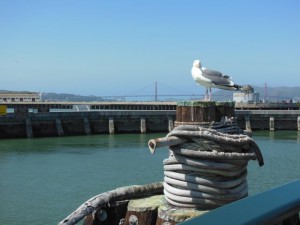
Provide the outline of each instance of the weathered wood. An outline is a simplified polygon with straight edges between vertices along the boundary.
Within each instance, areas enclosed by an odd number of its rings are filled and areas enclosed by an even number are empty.
[[[215,121],[219,121],[223,116],[230,118],[235,116],[235,103],[233,102],[216,102],[216,116],[217,120]]]
[[[230,102],[217,102],[197,101],[186,101],[177,103],[176,118],[175,126],[184,124],[199,125],[205,125],[210,123],[214,121],[221,121],[222,117],[226,117],[230,118],[234,116],[234,103]]]
[[[207,122],[214,121],[215,119],[215,102],[194,101],[187,101],[183,102],[178,102],[177,106],[178,112],[176,115],[176,121],[181,122]]]
[[[176,110],[176,121],[181,122],[182,122],[182,108],[184,107],[180,106],[177,105]]]
[[[196,209],[180,208],[174,206],[168,205],[170,204],[165,203],[158,208],[158,215],[156,223],[156,225],[174,225],[195,217],[199,216],[209,211],[201,211]]]
[[[146,198],[135,200],[130,201],[127,208],[127,211],[125,219],[125,225],[136,225],[140,224],[145,225],[154,225],[156,224],[157,216],[157,210],[159,206],[163,204],[165,200],[163,195],[157,195],[147,198]]]
[[[157,182],[159,183],[155,183],[144,185],[136,185],[124,187],[120,188],[100,194],[90,199],[84,203],[76,210],[71,214],[59,223],[59,225],[71,225],[75,224],[81,220],[85,217],[108,205],[117,201],[139,198],[156,194],[163,194],[163,186],[161,182]]]
[[[82,225],[100,225],[100,221],[98,219],[94,219],[93,216],[94,215],[88,215],[85,219],[84,224]]]
[[[85,220],[84,225],[117,225],[124,224],[121,222],[124,222],[127,210],[127,206],[129,201],[125,200],[126,201],[118,201],[108,206],[98,210],[97,211],[96,213],[87,216]]]

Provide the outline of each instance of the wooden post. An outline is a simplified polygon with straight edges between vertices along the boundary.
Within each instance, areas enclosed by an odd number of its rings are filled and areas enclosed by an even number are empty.
[[[99,210],[93,215],[88,215],[85,219],[84,225],[120,225],[124,224],[126,214],[127,210],[127,206],[129,201],[125,200],[126,201],[119,201],[112,203],[107,207],[103,208]]]
[[[135,200],[130,201],[127,208],[127,211],[125,219],[125,225],[136,225],[140,224],[145,225],[154,225],[156,224],[157,216],[157,210],[160,205],[163,204],[164,199],[164,195],[157,195],[147,198],[146,198]]]
[[[109,134],[114,134],[115,132],[114,125],[114,121],[112,117],[110,117],[109,120]]]
[[[91,134],[91,130],[89,121],[87,117],[84,117],[83,122],[84,120],[84,131],[86,135],[90,135]]]
[[[145,185],[136,185],[121,187],[95,196],[87,201],[83,204],[76,210],[60,222],[59,221],[59,225],[76,224],[87,216],[92,214],[100,220],[105,221],[105,217],[109,218],[109,212],[107,208],[114,205],[114,202],[125,201],[132,199],[142,198],[148,196],[161,195],[163,192],[163,186],[162,182],[156,182],[158,183],[153,183]],[[124,224],[124,217],[120,216],[121,220],[119,223],[107,223],[110,224]],[[101,212],[102,209],[106,211],[107,217],[105,216],[105,212]],[[99,211],[98,215],[94,215],[97,214],[97,211]],[[141,201],[146,203],[148,201]],[[116,210],[119,211],[119,209]]]
[[[234,102],[218,102],[196,101],[185,101],[183,102],[178,102],[177,105],[176,116],[175,127],[182,124],[201,125],[207,125],[214,121],[217,122],[221,121],[222,117],[226,117],[230,118],[234,116]]]
[[[300,116],[298,116],[297,119],[297,126],[299,132],[300,130]]]
[[[231,118],[235,116],[235,103],[233,102],[216,102],[216,120],[214,121],[220,121],[222,117],[224,117]]]
[[[275,125],[274,118],[274,117],[270,117],[269,122],[269,129],[270,131],[274,131],[275,130],[275,126],[274,123]]]
[[[181,208],[173,206],[170,205],[165,202],[165,203],[161,205],[158,209],[158,214],[157,218],[156,225],[167,225],[165,224],[172,225],[179,224],[184,221],[185,221],[194,217],[200,216],[209,211],[203,211],[191,208]]]
[[[140,130],[142,134],[145,133],[146,133],[146,122],[145,118],[141,118],[140,121]]]
[[[26,125],[25,123],[26,129],[26,134],[28,138],[32,138],[33,137],[33,133],[31,119],[32,118],[28,117],[26,119]]]

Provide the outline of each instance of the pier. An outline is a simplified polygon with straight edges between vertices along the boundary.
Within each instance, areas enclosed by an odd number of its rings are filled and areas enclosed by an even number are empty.
[[[176,112],[172,110],[158,110],[154,111],[146,110],[107,110],[103,111],[68,112],[29,113],[24,117],[9,115],[0,117],[0,138],[12,138],[60,136],[80,135],[99,134],[130,133],[167,132],[173,128],[173,121],[175,120]]]
[[[80,135],[128,133],[137,133],[168,132],[173,129],[176,116],[176,109],[182,105],[177,106],[177,102],[2,102],[0,105],[2,111],[6,111],[0,115],[0,138],[13,138],[59,136]],[[238,126],[246,130],[300,130],[300,115],[299,104],[293,103],[259,103],[253,104],[235,103],[235,114]],[[197,112],[182,112],[183,116],[187,117],[191,116],[197,118]],[[232,102],[227,104],[233,104]]]
[[[82,111],[105,110],[176,110],[176,102],[165,102],[167,101],[161,102],[141,102],[135,101],[137,102],[0,102],[0,105],[4,106],[8,109],[13,109],[15,116],[23,116],[29,112],[42,113],[48,112],[67,111]]]
[[[300,130],[300,110],[237,110],[236,108],[235,112],[237,119],[238,124],[241,128],[249,130],[268,130],[272,131],[277,130]]]

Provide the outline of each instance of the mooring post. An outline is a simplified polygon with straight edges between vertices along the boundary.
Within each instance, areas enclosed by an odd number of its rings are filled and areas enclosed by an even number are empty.
[[[270,117],[269,122],[269,127],[270,131],[274,131],[275,129],[275,125],[274,127],[275,122],[274,121],[274,117]]]
[[[140,121],[140,129],[141,133],[146,133],[146,122],[145,118],[141,118]]]
[[[109,120],[109,134],[114,134],[115,132],[114,125],[114,121],[112,117],[110,117]]]
[[[299,132],[300,130],[300,116],[298,116],[297,119],[297,126]]]
[[[251,131],[251,129],[250,116],[248,115],[246,116],[245,117],[245,127],[247,131]]]
[[[174,128],[174,123],[173,119],[169,118],[168,121],[168,131],[171,132]]]
[[[57,131],[57,135],[59,136],[63,136],[64,134],[63,127],[62,126],[61,119],[60,118],[56,118],[55,121]]]
[[[234,102],[219,102],[197,101],[183,101],[183,102],[177,102],[176,116],[175,127],[183,124],[200,125],[208,125],[213,122],[217,122],[221,121],[222,117],[226,117],[229,118],[234,117]]]
[[[162,206],[162,210],[158,209],[158,219],[155,225],[170,224],[176,224],[185,220],[187,215],[191,215],[192,210],[194,216],[200,215],[207,211],[240,199],[248,196],[247,179],[247,164],[250,159],[257,159],[261,167],[264,164],[262,156],[258,147],[251,138],[246,135],[239,135],[245,132],[237,126],[234,118],[234,103],[222,102],[213,102],[196,101],[179,103],[177,109],[176,128],[166,136],[168,137],[152,139],[147,143],[152,154],[157,147],[164,147],[169,146],[169,158],[164,160],[164,197],[167,204]],[[210,183],[209,188],[214,188],[217,192],[210,193],[206,188],[204,183],[200,185],[194,184],[195,181],[204,179]],[[174,216],[173,212],[176,212],[176,217],[183,216],[179,221],[170,221],[170,217]],[[241,162],[237,167],[236,159],[241,160]],[[241,151],[241,147],[246,145],[248,146]],[[215,185],[216,177],[218,177],[218,184]],[[203,166],[204,160],[207,166]],[[200,168],[201,174],[197,172]]]
[[[89,120],[87,117],[84,117],[83,121],[84,123],[84,131],[86,135],[90,135],[91,134],[91,130]]]
[[[33,137],[33,133],[31,119],[32,118],[28,117],[26,119],[26,132],[27,138],[32,138]]]

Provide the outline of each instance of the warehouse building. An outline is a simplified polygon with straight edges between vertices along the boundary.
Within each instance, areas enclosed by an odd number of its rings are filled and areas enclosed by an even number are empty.
[[[0,92],[0,102],[39,102],[41,101],[41,97],[40,93],[34,92]]]

